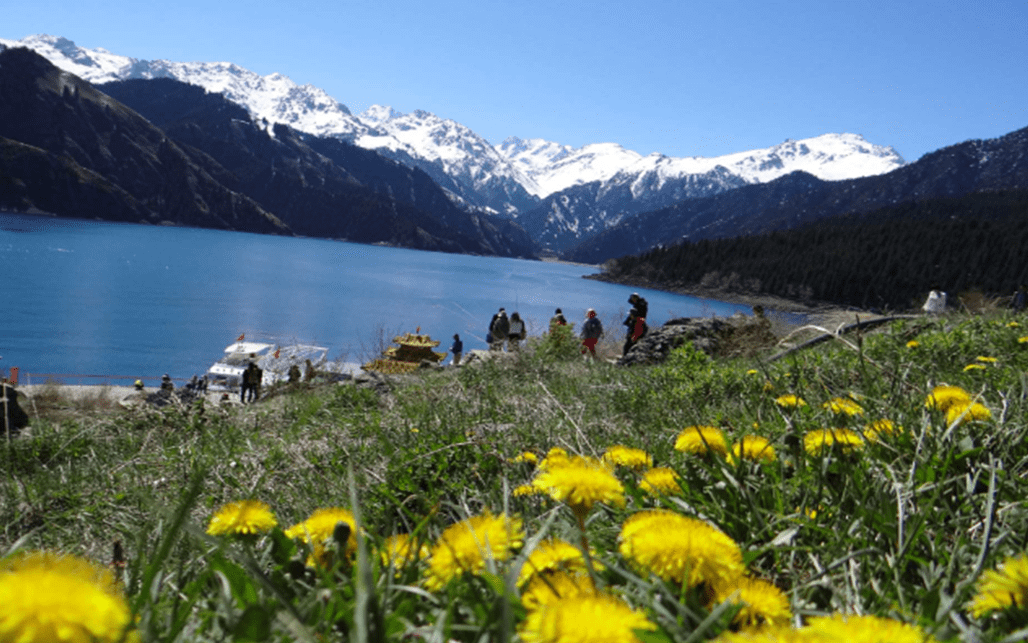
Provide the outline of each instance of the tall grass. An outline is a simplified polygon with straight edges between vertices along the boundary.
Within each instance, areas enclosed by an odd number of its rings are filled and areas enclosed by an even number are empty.
[[[739,544],[749,574],[772,582],[787,595],[795,623],[820,613],[874,614],[917,624],[940,640],[1009,641],[1028,639],[1021,621],[1007,614],[975,618],[967,608],[981,574],[1028,547],[1028,408],[1028,318],[993,314],[900,322],[866,335],[841,339],[768,363],[761,357],[711,358],[686,346],[660,366],[628,369],[582,359],[573,340],[568,346],[534,338],[521,353],[457,369],[445,369],[392,380],[385,394],[349,384],[299,386],[246,408],[203,405],[129,410],[96,402],[70,413],[53,392],[29,407],[32,427],[6,444],[0,493],[0,555],[18,549],[54,549],[110,563],[117,542],[126,562],[117,565],[144,640],[511,640],[526,619],[517,569],[544,536],[587,541],[596,563],[595,580],[644,613],[658,628],[648,640],[704,640],[729,629],[737,608],[646,573],[617,552],[623,520],[643,508],[663,508],[710,522]],[[544,496],[513,493],[536,473],[525,452],[541,457],[556,446],[572,454],[599,456],[611,445],[635,446],[678,475],[682,492],[652,496],[640,487],[641,471],[617,468],[627,499],[625,506],[597,504],[580,524],[568,507]],[[489,561],[482,573],[462,575],[436,592],[425,589],[423,553],[390,567],[379,555],[387,537],[401,532],[430,547],[447,526],[487,511],[521,517],[527,537],[510,559]],[[315,509],[333,506],[354,510],[360,536],[356,555],[336,554],[328,565],[309,565],[310,546],[286,537],[282,528],[301,522]],[[212,512],[226,502],[251,498],[270,503],[281,526],[260,538],[226,539],[204,533]],[[673,448],[679,432],[693,425],[717,426],[732,445],[753,434],[766,437],[776,453],[771,462],[684,453]],[[992,412],[989,420],[947,419],[925,401],[937,384],[959,385]],[[850,450],[829,447],[811,455],[802,437],[818,429],[849,429],[860,435],[879,419],[895,428]],[[836,413],[825,404],[840,396],[858,403],[861,414]],[[775,401],[784,394],[799,396],[807,405],[786,409]]]

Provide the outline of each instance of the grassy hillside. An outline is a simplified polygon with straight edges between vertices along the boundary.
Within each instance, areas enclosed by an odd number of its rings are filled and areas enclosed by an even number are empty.
[[[690,348],[678,349],[665,365],[632,369],[581,361],[575,346],[539,339],[509,358],[397,380],[379,389],[329,384],[273,391],[256,406],[124,410],[99,397],[86,403],[62,400],[56,391],[27,405],[33,425],[5,442],[0,490],[0,554],[46,550],[84,557],[112,570],[118,579],[103,596],[128,606],[121,616],[82,615],[76,592],[56,593],[47,608],[0,600],[0,640],[12,640],[48,618],[72,628],[81,621],[110,626],[93,637],[116,641],[125,622],[143,641],[505,641],[686,641],[717,640],[922,641],[1017,641],[1026,638],[1028,579],[1023,561],[1007,563],[1008,581],[994,571],[1028,546],[1028,405],[1028,317],[997,314],[904,321],[871,334],[841,338],[768,364],[759,357],[714,360]],[[22,596],[34,590],[18,576],[39,560],[15,556],[0,564],[0,597]],[[232,513],[221,507],[243,499],[267,503]],[[992,595],[980,590],[990,578],[1002,589]],[[747,633],[761,624],[770,629],[759,639]]]

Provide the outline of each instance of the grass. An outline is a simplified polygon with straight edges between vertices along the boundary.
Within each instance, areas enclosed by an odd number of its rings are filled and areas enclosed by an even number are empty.
[[[511,640],[527,621],[517,569],[545,537],[587,543],[596,564],[592,577],[655,624],[645,640],[706,640],[736,629],[737,603],[710,600],[711,583],[691,587],[655,575],[619,551],[623,521],[643,509],[662,508],[712,523],[738,544],[748,575],[771,582],[786,597],[793,623],[834,613],[878,615],[909,623],[943,641],[1014,641],[1028,639],[1024,606],[976,616],[969,608],[980,575],[1028,548],[1028,407],[1028,318],[990,313],[898,322],[866,335],[844,338],[765,363],[773,348],[732,350],[747,357],[710,358],[689,348],[678,349],[664,365],[634,369],[581,360],[576,346],[532,339],[521,353],[467,367],[425,372],[391,381],[387,394],[351,385],[310,384],[280,391],[247,408],[204,405],[129,410],[97,399],[64,401],[56,389],[36,397],[30,429],[5,443],[0,484],[0,555],[21,549],[54,549],[109,564],[119,548],[117,569],[144,640]],[[587,510],[540,496],[514,493],[537,473],[534,464],[514,461],[528,451],[540,460],[553,448],[598,458],[613,444],[639,448],[678,476],[681,492],[652,496],[640,487],[641,471],[617,467],[626,502],[598,503]],[[521,518],[524,540],[474,574],[461,574],[438,591],[425,590],[425,556],[390,569],[378,556],[387,536],[403,533],[430,549],[449,525],[488,512]],[[337,552],[329,566],[307,566],[308,545],[286,538],[282,530],[324,507],[343,507],[357,514],[360,548],[351,557]],[[730,446],[749,436],[767,437],[776,454],[770,463],[684,453],[674,448],[678,434],[694,424],[718,427]],[[204,533],[212,514],[224,503],[255,498],[269,503],[281,527],[259,538],[215,538]],[[926,397],[939,383],[960,386],[990,411],[991,419],[966,421],[926,407]],[[859,436],[876,420],[890,420],[896,432],[810,455],[804,448],[803,436],[818,429],[849,429]],[[835,414],[824,404],[840,396],[858,403],[860,415]],[[786,393],[805,399],[806,406],[785,409],[774,401]]]

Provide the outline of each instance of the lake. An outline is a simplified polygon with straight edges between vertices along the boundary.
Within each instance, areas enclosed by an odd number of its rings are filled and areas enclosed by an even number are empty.
[[[595,308],[608,332],[620,333],[629,295],[636,290],[649,301],[649,326],[677,317],[750,313],[747,306],[605,283],[581,278],[599,271],[594,266],[450,254],[323,240],[198,229],[125,224],[0,213],[0,268],[3,308],[0,312],[0,369],[20,368],[22,383],[53,379],[69,383],[126,383],[139,377],[152,386],[164,372],[180,379],[203,373],[241,333],[256,341],[317,343],[330,349],[329,358],[358,363],[368,360],[397,334],[418,329],[440,341],[439,352],[449,348],[454,333],[461,334],[466,351],[484,347],[489,319],[501,307],[521,313],[531,335],[542,334],[557,306],[579,327],[587,308]]]

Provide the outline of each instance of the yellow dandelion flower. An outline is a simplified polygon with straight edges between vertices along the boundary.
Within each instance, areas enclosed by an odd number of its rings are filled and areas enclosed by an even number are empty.
[[[665,580],[683,583],[690,587],[703,583],[730,583],[744,572],[740,547],[728,536],[715,527],[703,521],[687,517],[668,510],[649,510],[634,514],[623,524],[619,539],[619,552],[638,569],[655,575]]]
[[[765,381],[762,387],[763,392],[768,393],[772,392],[774,389],[774,384],[770,381]]]
[[[211,518],[207,531],[208,535],[250,535],[268,532],[277,525],[277,521],[269,505],[261,501],[255,500],[244,500],[225,504],[218,509]]]
[[[969,393],[960,387],[947,385],[942,385],[934,387],[932,391],[927,397],[925,404],[926,408],[935,410],[946,411],[950,406],[960,403],[971,403],[971,397]]]
[[[541,491],[530,484],[522,484],[513,489],[512,494],[515,497],[524,497],[542,494]]]
[[[749,435],[743,437],[740,441],[733,445],[732,453],[728,460],[736,462],[742,460],[747,460],[755,462],[772,463],[776,460],[776,454],[775,450],[767,438],[755,435]]]
[[[511,460],[511,462],[516,464],[519,463],[537,464],[539,460],[537,455],[532,452],[526,451]]]
[[[600,502],[611,505],[624,506],[625,502],[623,486],[606,463],[598,459],[582,456],[573,456],[561,465],[541,469],[531,484],[559,502],[565,502],[577,512],[588,512],[596,502]]]
[[[555,571],[533,576],[524,587],[521,596],[522,605],[529,610],[534,610],[545,604],[551,603],[558,600],[581,596],[593,595],[597,593],[591,578],[588,574],[579,572]]]
[[[617,466],[622,466],[634,469],[644,469],[652,466],[652,457],[645,450],[619,445],[615,445],[608,448],[602,457],[602,459]]]
[[[976,585],[977,591],[971,602],[970,609],[974,617],[980,618],[992,612],[1014,608],[1023,609],[1028,607],[1028,555],[1022,554],[1004,560],[997,569],[984,572],[980,577]]]
[[[810,617],[807,626],[800,631],[810,635],[809,641],[827,641],[843,643],[877,643],[881,642],[898,643],[936,643],[935,639],[916,626],[892,619],[874,616],[862,616],[835,614],[830,616]]]
[[[966,365],[963,369],[964,372],[968,372],[974,370],[985,370],[986,367],[982,364],[973,363]]]
[[[777,625],[754,629],[745,629],[737,632],[725,631],[713,640],[712,643],[835,643],[834,639],[812,637],[803,629],[794,629],[787,625]],[[837,642],[841,643],[857,643],[855,642]]]
[[[351,512],[345,509],[336,507],[317,509],[304,521],[288,528],[284,533],[288,538],[299,539],[311,545],[313,549],[313,554],[307,561],[308,566],[313,566],[317,563],[323,567],[332,567],[333,557],[328,547],[332,542],[337,524],[343,523],[350,529],[345,549],[344,555],[349,556],[355,552],[357,547],[355,518]]]
[[[588,568],[581,550],[573,544],[558,538],[551,538],[541,542],[531,553],[523,565],[519,576],[518,585],[522,586],[537,574],[559,571],[578,572],[586,572]]]
[[[433,591],[440,589],[453,579],[465,573],[479,574],[485,569],[488,561],[502,562],[508,560],[514,550],[523,544],[524,534],[523,523],[520,518],[512,518],[502,514],[495,516],[490,512],[486,512],[452,525],[442,532],[430,552],[428,574],[424,586]]]
[[[425,543],[415,539],[409,534],[395,534],[386,539],[380,552],[381,561],[384,567],[392,566],[399,571],[410,564],[420,560],[426,560],[429,556],[429,548]]]
[[[1023,336],[1018,338],[1018,343],[1028,343],[1028,336]]]
[[[1021,327],[1019,323],[1015,321],[1010,321],[1005,325],[1009,328],[1016,328]]]
[[[823,404],[823,408],[828,409],[833,413],[837,415],[845,415],[850,416],[863,415],[864,411],[862,407],[851,399],[842,397],[836,397]]]
[[[654,496],[680,494],[682,490],[679,483],[680,476],[672,469],[665,467],[657,467],[649,470],[644,474],[639,486],[640,489],[649,494]]]
[[[859,433],[845,428],[837,428],[833,429],[819,429],[810,431],[803,436],[804,450],[810,455],[815,456],[823,455],[825,451],[835,448],[844,453],[848,453],[863,448],[865,444],[863,439]]]
[[[657,629],[642,612],[634,610],[622,600],[606,594],[594,594],[569,597],[543,604],[531,611],[518,630],[524,643],[633,643],[639,640],[633,631],[638,630],[652,631]]]
[[[955,422],[962,424],[972,421],[985,421],[991,419],[991,413],[989,409],[980,403],[973,403],[954,404],[947,408],[946,413],[946,420],[947,424],[952,424]]]
[[[48,552],[36,551],[16,555],[0,561],[0,641],[22,643],[102,643],[122,641],[139,642],[138,632],[130,631],[133,624],[132,614],[110,570],[81,558]]]
[[[908,349],[912,349],[917,347],[920,346],[920,342],[917,340],[911,340],[906,343],[906,346]]]
[[[698,425],[685,428],[676,438],[674,448],[679,451],[700,455],[712,452],[724,456],[728,451],[727,444],[723,432],[718,427]]]
[[[998,361],[997,358],[989,356],[977,356],[976,361],[984,363],[995,363]]]
[[[788,409],[806,406],[807,404],[802,398],[792,394],[786,394],[776,398],[775,402],[779,407]]]
[[[540,469],[544,469],[556,466],[559,466],[567,462],[570,458],[569,454],[562,448],[558,447],[553,447],[548,452],[542,461],[538,465]]]
[[[744,576],[740,576],[732,582],[718,585],[714,587],[714,603],[723,603],[729,601],[743,604],[742,608],[733,619],[733,624],[742,628],[753,628],[768,625],[787,625],[792,616],[789,600],[780,589],[768,581]]]
[[[759,371],[755,369],[750,369],[746,371],[747,376],[748,375],[758,375]]]
[[[864,436],[868,441],[878,442],[881,436],[893,436],[897,435],[903,431],[902,427],[895,425],[890,419],[880,419],[868,424],[864,429]]]

